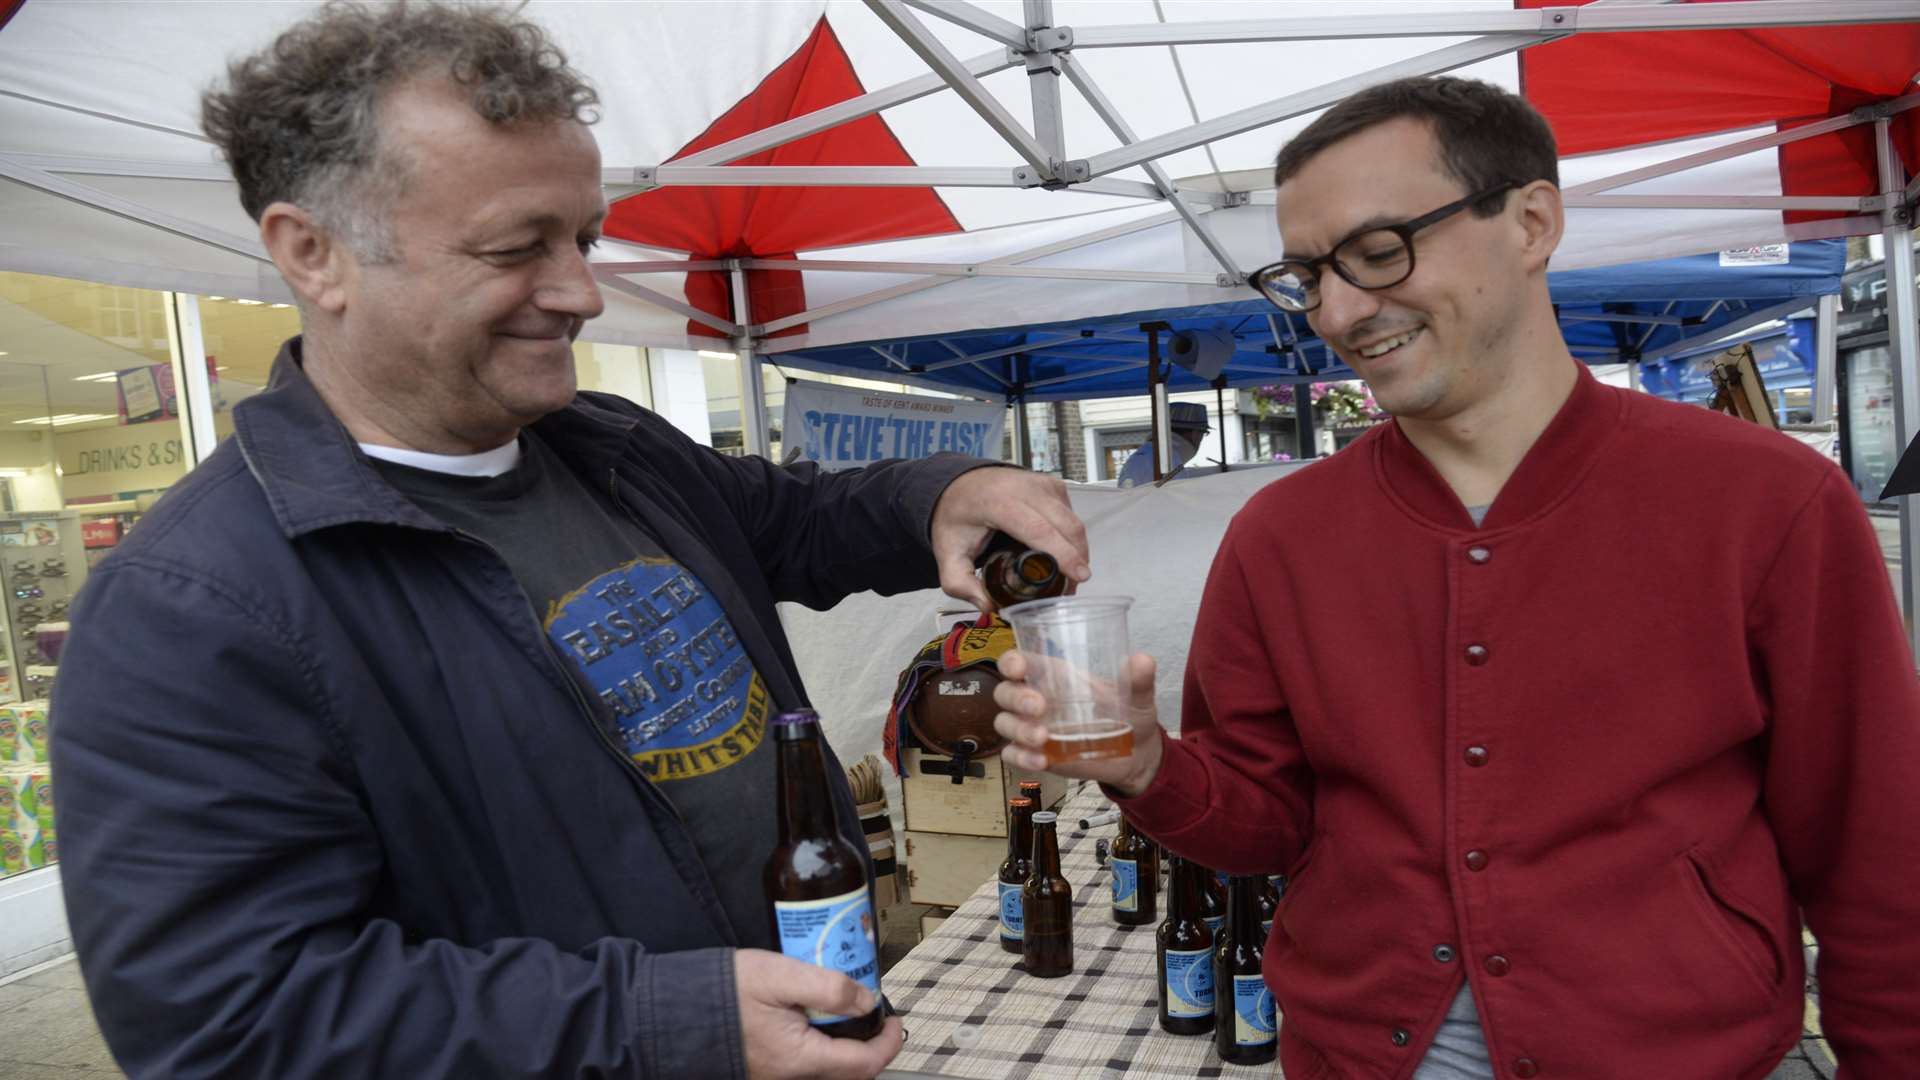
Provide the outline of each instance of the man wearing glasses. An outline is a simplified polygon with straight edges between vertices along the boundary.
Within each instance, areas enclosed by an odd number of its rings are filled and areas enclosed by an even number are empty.
[[[1920,1048],[1920,691],[1876,540],[1850,483],[1820,455],[1752,424],[1599,384],[1569,353],[1554,321],[1546,268],[1564,227],[1553,134],[1525,101],[1483,83],[1439,77],[1380,85],[1332,108],[1279,153],[1275,174],[1284,259],[1258,272],[1255,283],[1281,309],[1301,314],[1395,417],[1337,455],[1264,488],[1232,522],[1208,579],[1186,674],[1181,740],[1164,739],[1152,707],[1152,662],[1134,658],[1136,751],[1130,759],[1056,767],[1107,784],[1135,824],[1174,851],[1231,873],[1287,872],[1291,883],[1265,952],[1265,976],[1282,1008],[1281,1064],[1297,1077],[1766,1077],[1802,1035],[1803,921],[1820,942],[1821,1021],[1846,1077],[1914,1076]],[[997,696],[1012,765],[1040,768],[1043,703],[1010,655]]]

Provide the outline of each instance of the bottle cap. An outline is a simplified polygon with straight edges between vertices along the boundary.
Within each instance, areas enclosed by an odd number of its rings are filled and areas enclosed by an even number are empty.
[[[1034,805],[1033,800],[1025,797],[1017,797],[1009,800],[1009,807],[1017,809]]]
[[[1034,814],[1033,823],[1037,825],[1054,824],[1058,818],[1058,814],[1051,811],[1042,811]]]
[[[777,725],[784,725],[811,722],[817,723],[820,719],[816,711],[809,709],[798,709],[793,711],[785,712],[776,715],[772,722]]]

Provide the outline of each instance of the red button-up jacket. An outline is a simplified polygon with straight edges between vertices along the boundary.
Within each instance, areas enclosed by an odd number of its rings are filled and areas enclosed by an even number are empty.
[[[1920,1077],[1920,691],[1878,545],[1855,490],[1833,465],[1785,436],[1703,410],[1603,386],[1582,371],[1575,390],[1476,528],[1455,495],[1392,423],[1260,492],[1232,522],[1206,584],[1186,673],[1182,728],[1151,788],[1123,806],[1140,827],[1175,851],[1231,873],[1287,872],[1291,878],[1266,950],[1265,976],[1283,1010],[1281,1061],[1290,1079],[1408,1077],[1464,978],[1470,981],[1499,1077],[1763,1078],[1802,1031],[1802,918],[1819,940],[1823,1025],[1847,1078]]]

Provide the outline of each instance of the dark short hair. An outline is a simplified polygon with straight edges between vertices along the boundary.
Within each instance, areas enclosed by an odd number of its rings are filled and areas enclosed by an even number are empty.
[[[381,147],[376,116],[383,92],[413,78],[443,78],[464,91],[476,114],[501,127],[524,121],[594,121],[598,96],[538,25],[495,8],[404,2],[377,7],[337,1],[285,31],[267,48],[230,62],[225,85],[212,88],[202,98],[202,127],[224,154],[238,184],[243,207],[256,221],[271,203],[283,200],[304,207],[359,255],[377,261],[392,256],[386,211],[407,180],[405,147]]]
[[[1444,76],[1406,78],[1374,86],[1344,99],[1317,118],[1281,149],[1275,163],[1274,181],[1276,188],[1299,172],[1307,162],[1337,142],[1382,123],[1404,117],[1427,123],[1440,150],[1440,166],[1468,192],[1476,192],[1508,181],[1521,185],[1543,179],[1558,185],[1556,140],[1546,120],[1525,99],[1483,81]],[[1491,199],[1471,209],[1478,216],[1495,214],[1503,200]]]

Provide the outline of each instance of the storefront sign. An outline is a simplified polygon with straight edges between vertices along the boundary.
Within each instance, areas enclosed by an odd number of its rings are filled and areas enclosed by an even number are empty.
[[[161,489],[171,484],[186,472],[186,456],[177,419],[166,419],[145,423],[57,432],[55,443],[62,472],[62,491],[68,500]]]
[[[856,468],[887,458],[923,458],[942,451],[998,458],[1005,419],[1004,406],[951,399],[843,388],[817,383],[793,380],[787,386],[782,437],[787,448],[801,448],[801,459],[818,462],[828,470]]]

